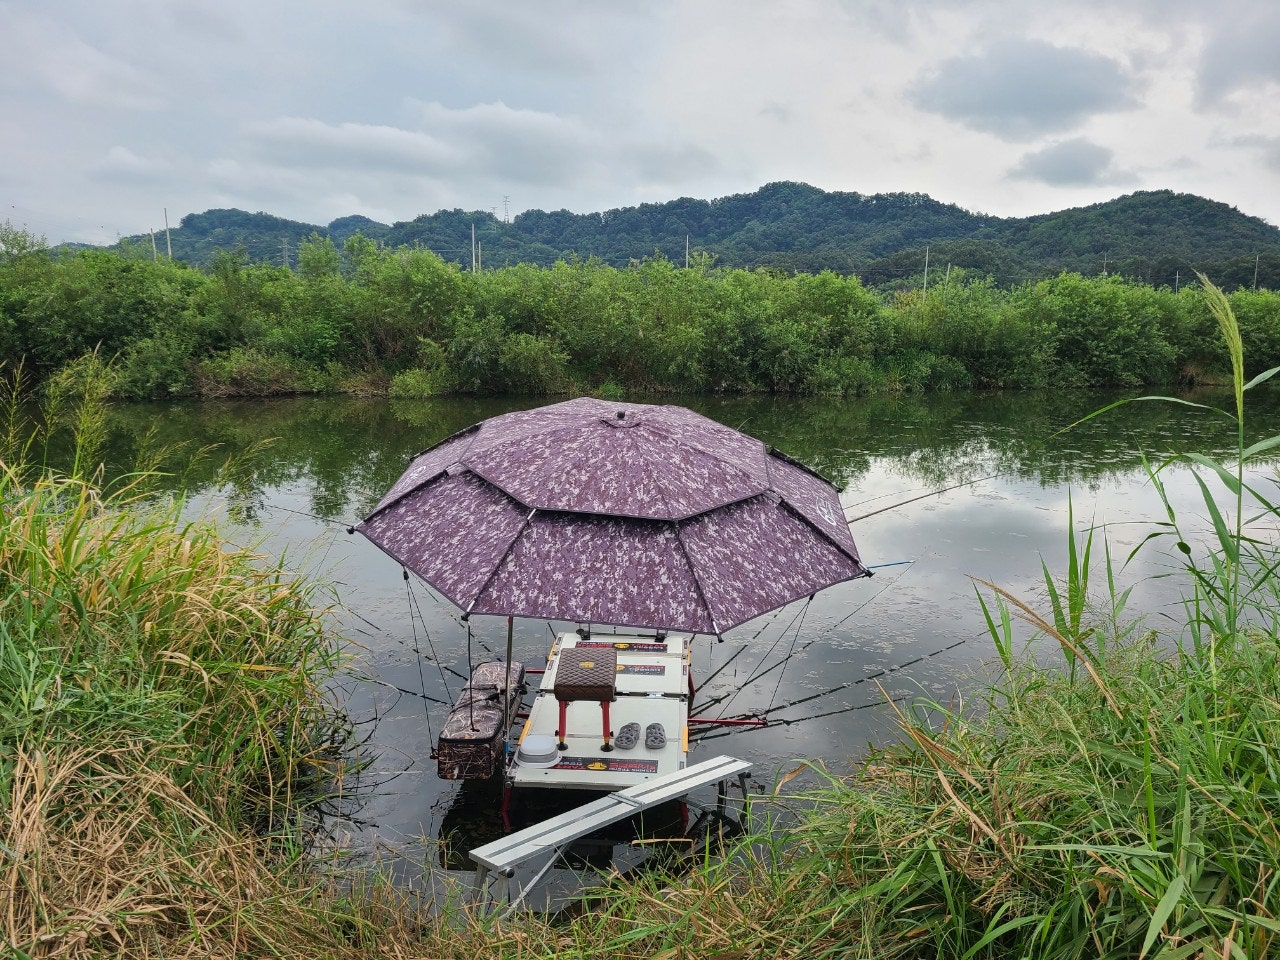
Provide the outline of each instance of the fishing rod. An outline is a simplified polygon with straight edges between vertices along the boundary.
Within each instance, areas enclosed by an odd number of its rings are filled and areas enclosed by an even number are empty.
[[[731,691],[712,698],[698,706],[699,710],[706,710],[721,704],[728,706],[741,690],[775,670],[798,652],[803,652],[838,629],[851,618],[855,616],[887,590],[902,580],[900,576],[882,587],[837,622],[827,627],[796,650],[793,642],[792,649],[785,658],[767,667],[763,667]],[[704,690],[716,676],[747,648],[745,644],[700,685]],[[761,658],[761,664],[767,661],[769,656],[797,620],[794,616],[781,635],[770,647]],[[918,561],[914,559],[875,565],[867,569],[878,569],[899,566],[914,566]],[[763,630],[763,626],[752,639],[757,638]]]
[[[998,478],[1012,472],[1007,470],[964,481],[889,505],[847,520],[850,525],[854,523],[885,512],[922,500],[971,485]]]
[[[787,726],[865,709],[881,706],[888,702],[904,702],[907,698],[894,698],[862,704],[848,705],[833,710],[798,718],[779,718],[772,721],[768,719],[771,714],[828,697],[864,683],[876,681],[888,675],[905,670],[917,664],[955,649],[975,638],[967,637],[899,664],[888,667],[862,678],[845,682],[831,688],[782,704],[775,705],[753,717],[741,718],[726,718],[715,721],[699,718],[697,722],[710,723],[714,722],[724,726],[740,726],[757,729],[775,725]],[[729,735],[731,730],[697,737],[697,743]]]

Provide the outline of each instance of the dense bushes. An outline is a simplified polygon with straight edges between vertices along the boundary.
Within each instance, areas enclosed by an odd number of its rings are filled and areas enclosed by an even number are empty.
[[[7,243],[0,257],[0,359],[19,361],[41,379],[90,349],[115,359],[116,395],[131,398],[376,389],[411,397],[450,393],[703,392],[854,395],[871,392],[934,389],[1125,386],[1211,379],[1221,373],[1219,337],[1197,286],[1174,291],[1121,280],[1068,274],[1006,291],[957,271],[930,289],[880,293],[832,272],[793,275],[769,270],[714,269],[705,255],[683,269],[659,257],[618,269],[593,261],[560,262],[549,268],[516,266],[478,274],[462,271],[424,248],[381,249],[357,234],[340,250],[324,237],[300,245],[297,271],[248,262],[242,255],[220,252],[206,273],[173,263],[96,250],[53,256],[36,242]],[[1231,296],[1251,361],[1259,370],[1280,363],[1280,294],[1240,290]]]

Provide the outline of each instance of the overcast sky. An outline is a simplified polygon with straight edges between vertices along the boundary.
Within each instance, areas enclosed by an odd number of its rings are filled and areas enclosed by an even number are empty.
[[[0,0],[0,218],[56,241],[111,242],[210,207],[236,207],[318,224],[357,212],[387,223],[442,209],[492,210],[500,217],[532,208],[589,212],[689,196],[708,200],[791,179],[827,190],[924,193],[976,212],[1018,217],[1097,202],[1142,189],[1169,189],[1203,195],[1280,225],[1280,0],[1058,0],[682,0],[450,0]]]

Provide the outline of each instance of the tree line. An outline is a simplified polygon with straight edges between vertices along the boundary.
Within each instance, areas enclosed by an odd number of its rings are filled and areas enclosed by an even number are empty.
[[[1007,288],[958,268],[933,277],[927,288],[873,291],[854,276],[715,266],[707,255],[694,255],[686,268],[658,255],[620,268],[590,258],[561,260],[548,267],[518,265],[472,273],[422,247],[386,248],[357,233],[339,245],[317,234],[298,246],[295,268],[252,262],[241,252],[217,251],[207,269],[111,250],[52,251],[18,229],[0,230],[0,358],[42,381],[90,351],[112,361],[112,393],[119,398],[253,396],[305,392],[369,391],[404,396],[487,394],[761,393],[846,396],[893,391],[1148,385],[1213,381],[1223,371],[1218,329],[1195,282],[1173,289],[1114,276],[1088,277],[1072,272]],[[1242,289],[1230,294],[1253,373],[1280,364],[1280,293]]]
[[[467,268],[476,260],[491,268],[527,263],[550,267],[562,259],[593,257],[619,268],[656,253],[681,264],[691,249],[710,253],[718,266],[752,269],[763,266],[790,272],[855,274],[871,287],[922,285],[926,259],[943,272],[948,264],[990,276],[1002,287],[1053,276],[1065,270],[1089,276],[1114,274],[1177,287],[1198,269],[1221,288],[1258,287],[1280,290],[1280,229],[1222,203],[1166,190],[1143,191],[1098,204],[1020,219],[973,213],[922,194],[829,192],[802,183],[778,182],[754,191],[710,200],[687,198],[591,213],[526,210],[509,219],[488,211],[444,210],[388,225],[360,216],[341,217],[323,227],[231,208],[187,214],[161,245],[179,259],[207,268],[218,250],[244,249],[250,260],[293,266],[298,246],[316,232],[340,246],[356,232],[387,247],[421,246]],[[150,252],[153,241],[144,234],[120,242]]]

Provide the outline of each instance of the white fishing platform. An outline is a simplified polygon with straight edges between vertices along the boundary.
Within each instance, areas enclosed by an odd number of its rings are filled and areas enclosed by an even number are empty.
[[[546,667],[507,770],[508,787],[608,791],[623,790],[685,769],[688,760],[691,636],[682,634],[635,635],[560,633],[551,646]],[[544,746],[549,738],[557,740],[561,703],[557,698],[557,681],[569,661],[590,663],[596,650],[604,662],[616,656],[613,697],[608,703],[610,749],[604,749],[603,705],[589,696],[567,703],[564,742],[568,747],[534,763],[526,746],[531,736]],[[618,742],[618,736],[629,723],[638,725],[638,737],[632,747]],[[647,745],[647,734],[653,724],[662,726],[662,746]]]

